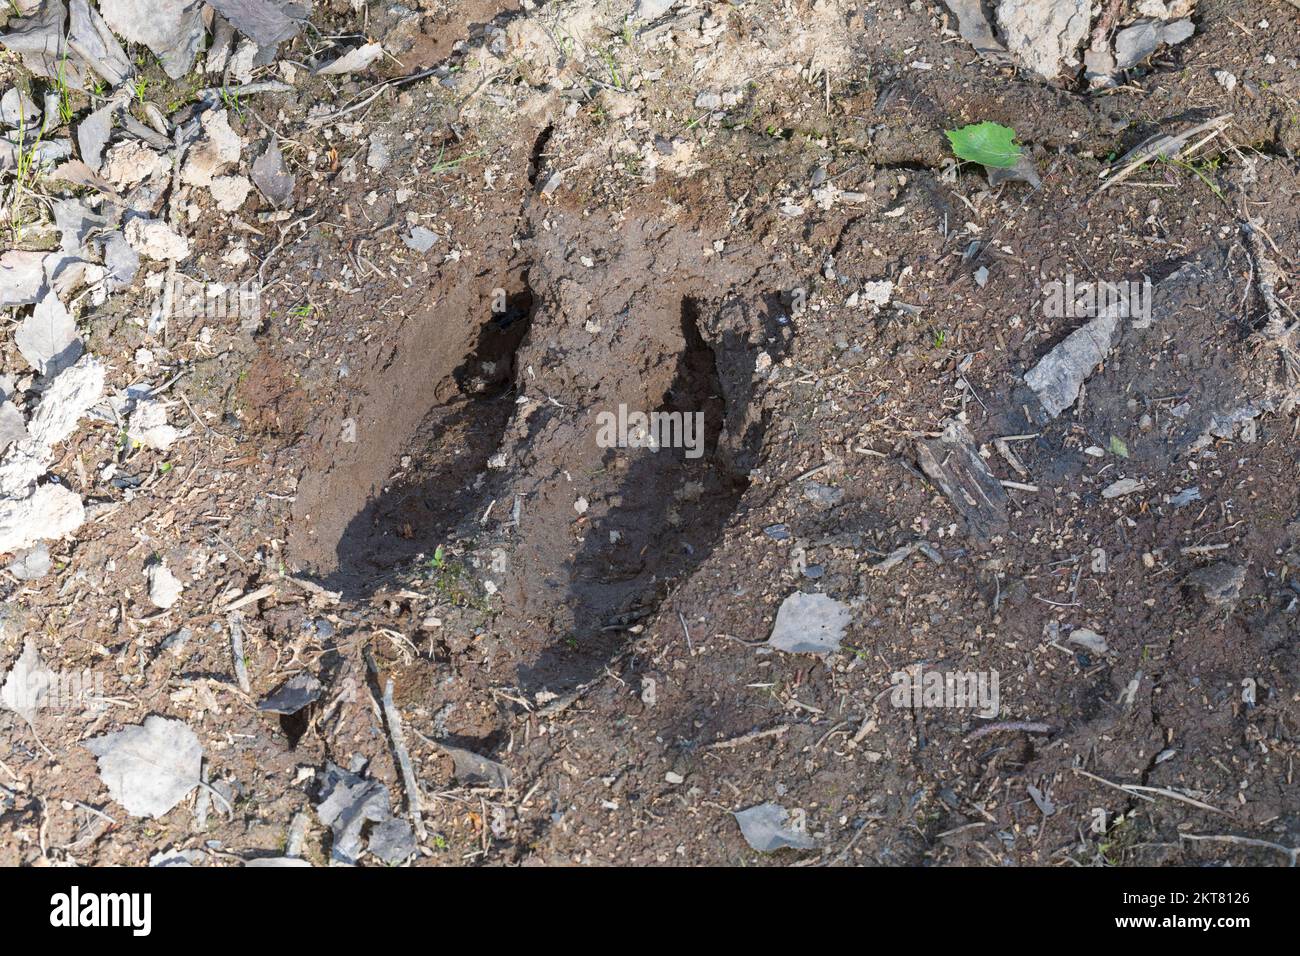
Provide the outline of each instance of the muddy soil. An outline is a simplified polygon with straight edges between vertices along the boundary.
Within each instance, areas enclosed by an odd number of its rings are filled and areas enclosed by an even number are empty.
[[[55,550],[58,578],[6,584],[6,661],[35,633],[48,662],[104,674],[105,712],[42,716],[33,732],[13,713],[0,715],[0,862],[145,863],[158,852],[198,849],[212,866],[281,853],[296,814],[306,814],[305,857],[326,864],[333,834],[315,818],[317,767],[361,766],[427,829],[413,864],[1281,865],[1300,842],[1300,788],[1295,787],[1300,624],[1300,441],[1282,358],[1258,333],[1267,319],[1243,222],[1261,226],[1293,308],[1300,209],[1300,18],[1282,2],[1202,0],[1195,36],[1103,95],[979,60],[938,4],[705,4],[633,33],[614,4],[448,5],[401,22],[372,6],[368,30],[392,32],[396,59],[375,80],[445,65],[447,74],[389,86],[363,108],[321,125],[309,110],[360,103],[370,84],[322,82],[255,100],[235,126],[255,138],[276,127],[300,180],[292,211],[245,210],[249,265],[229,265],[230,230],[217,219],[199,219],[192,270],[215,282],[263,276],[265,318],[257,328],[178,322],[161,341],[131,321],[132,299],[106,307],[92,341],[126,379],[137,347],[183,373],[174,387],[193,428],[178,453],[115,452],[107,423],[69,445],[61,467],[101,506],[91,524]],[[213,780],[234,806],[184,806],[155,822],[113,808],[80,741],[153,712],[185,717],[204,739]],[[1073,408],[1046,416],[1024,375],[1089,317],[1045,315],[1045,286],[1070,274],[1084,281],[1153,282],[1152,322],[1126,329]],[[977,535],[924,471],[918,450],[957,419],[1006,494],[1006,528]],[[852,610],[840,652],[823,657],[764,648],[781,602],[795,591],[830,595]],[[942,131],[985,119],[1014,126],[1043,180],[991,186],[978,166],[954,164]],[[997,672],[999,714],[892,704],[893,675],[914,670]],[[1099,194],[1106,164],[1152,135],[1230,112],[1231,127],[1195,164],[1157,163]],[[702,415],[700,448],[608,447],[600,425],[619,410]],[[732,813],[769,800],[802,812],[819,849],[761,854],[746,844]],[[256,701],[301,671],[321,679],[324,696],[293,719],[256,711]],[[185,571],[185,602],[163,613],[144,602],[143,562],[156,554]],[[376,696],[391,679],[421,790],[407,794]],[[266,586],[269,594],[241,607],[250,693],[233,682],[226,606]],[[509,786],[484,785],[455,760],[456,747],[502,764]],[[1202,582],[1216,564],[1242,571],[1240,588],[1221,601]],[[322,31],[355,29],[347,3],[320,12]],[[108,460],[137,480],[126,489],[98,479]],[[695,105],[702,89],[737,94],[718,110]],[[415,225],[437,234],[425,253],[403,241]],[[183,655],[161,646],[181,625],[193,631]],[[375,135],[390,161],[367,164]]]

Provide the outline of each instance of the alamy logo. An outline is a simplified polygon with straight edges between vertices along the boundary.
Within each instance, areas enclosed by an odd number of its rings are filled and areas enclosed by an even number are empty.
[[[699,459],[704,452],[705,428],[703,412],[650,412],[629,411],[626,405],[620,404],[616,412],[604,411],[597,413],[597,445],[602,448],[646,448],[656,452],[661,448],[683,448],[687,459]]]
[[[1120,318],[1133,318],[1135,327],[1147,327],[1151,321],[1152,282],[1145,276],[1142,282],[1126,281],[1116,283],[1107,281],[1076,282],[1073,273],[1067,273],[1064,280],[1051,280],[1043,285],[1044,300],[1043,311],[1047,318],[1091,318],[1108,313]]]
[[[946,708],[975,709],[980,717],[994,718],[999,712],[999,676],[997,671],[948,671],[928,670],[919,665],[891,674],[891,705],[901,708]]]
[[[151,893],[81,893],[78,886],[73,885],[68,893],[59,893],[51,896],[50,926],[61,928],[94,927],[130,927],[136,937],[148,936],[151,931]]]
[[[173,281],[172,289],[173,301],[173,314],[181,318],[214,320],[237,319],[244,321],[260,321],[262,314],[262,286],[258,280],[247,280],[232,287],[217,283],[204,283],[179,274]]]
[[[6,702],[15,710],[39,710],[66,713],[97,713],[107,708],[102,674],[88,669],[51,671],[37,668],[24,674],[13,674],[6,686]]]

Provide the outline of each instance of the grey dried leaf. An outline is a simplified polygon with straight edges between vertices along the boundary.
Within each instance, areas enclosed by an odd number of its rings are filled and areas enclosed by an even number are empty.
[[[122,231],[118,230],[104,236],[103,264],[108,271],[107,282],[109,289],[113,291],[128,287],[132,283],[141,263],[141,256],[126,240]]]
[[[50,173],[50,179],[66,182],[76,186],[92,188],[120,202],[121,197],[111,183],[103,179],[90,166],[76,159],[63,162]]]
[[[111,103],[93,112],[80,123],[77,129],[77,140],[82,160],[92,171],[98,173],[102,163],[104,150],[112,134],[113,122],[117,107],[116,103]]]
[[[155,54],[169,77],[179,79],[188,72],[205,36],[202,0],[100,0],[100,11],[105,21],[114,33],[130,42],[144,44]]]
[[[264,197],[274,205],[284,206],[290,203],[297,179],[290,173],[277,140],[273,139],[266,149],[253,163],[251,169],[251,178]]]
[[[13,52],[21,54],[24,65],[35,74],[53,78],[61,55],[64,51],[63,32],[67,12],[62,0],[50,0],[41,4],[34,16],[10,20],[10,31],[0,37],[0,45]]]
[[[0,255],[0,308],[32,304],[38,301],[44,291],[46,282],[44,268],[45,252],[12,250]]]
[[[343,55],[315,72],[319,75],[336,75],[348,73],[359,72],[367,68],[383,55],[383,46],[378,43],[367,43]]]
[[[1053,801],[1038,788],[1032,785],[1027,785],[1027,791],[1031,798],[1044,816],[1052,816],[1056,811],[1056,807]]]
[[[68,46],[85,61],[88,66],[114,88],[135,73],[133,67],[121,45],[97,10],[91,8],[86,0],[71,0],[69,7],[70,22],[67,40]]]
[[[391,817],[373,827],[369,836],[368,847],[369,852],[385,863],[395,865],[403,862],[417,851],[417,845],[411,824],[406,820],[396,817]]]
[[[300,31],[305,12],[301,5],[283,0],[208,0],[209,5],[260,48],[271,48],[283,41],[292,38]]]
[[[427,253],[438,240],[437,234],[424,226],[416,226],[411,229],[409,234],[403,236],[402,241],[409,248],[418,253]]]
[[[203,865],[206,860],[204,852],[196,849],[186,850],[167,850],[151,855],[149,862],[149,867],[166,868],[187,868]]]
[[[40,109],[30,97],[15,86],[6,92],[0,99],[0,124],[10,128],[24,127],[29,130],[36,128],[40,123],[42,113]]]
[[[23,356],[40,375],[52,377],[73,364],[81,356],[82,346],[73,318],[54,293],[47,290],[28,317],[21,323],[15,335],[15,343]]]
[[[60,247],[63,252],[75,255],[81,255],[84,246],[91,233],[103,228],[107,225],[107,218],[91,209],[83,200],[75,199],[55,200],[52,204],[56,229],[60,232]]]
[[[382,783],[344,770],[330,761],[320,773],[322,779],[321,800],[317,807],[318,819],[333,830],[332,858],[350,865],[356,863],[362,851],[362,830],[367,822],[381,823],[391,818],[389,793]]]
[[[1080,628],[1072,631],[1066,642],[1079,645],[1087,650],[1097,654],[1105,654],[1109,648],[1103,636],[1090,629]]]
[[[1101,492],[1103,499],[1111,499],[1128,495],[1142,490],[1146,487],[1140,480],[1132,478],[1125,478],[1114,481],[1105,487]]]
[[[200,782],[202,747],[195,733],[183,721],[155,716],[147,717],[144,723],[88,741],[85,746],[98,760],[100,776],[114,800],[134,816],[160,818],[184,799]]]

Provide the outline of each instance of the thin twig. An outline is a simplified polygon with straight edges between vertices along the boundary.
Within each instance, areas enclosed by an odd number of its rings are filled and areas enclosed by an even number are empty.
[[[1222,133],[1231,114],[1223,114],[1177,135],[1159,135],[1152,137],[1133,149],[1116,163],[1117,167],[1126,164],[1103,182],[1094,195],[1122,181],[1157,156],[1176,158],[1193,151],[1214,136]],[[1189,140],[1207,130],[1212,130],[1209,136],[1189,148],[1184,145]]]
[[[393,682],[390,678],[386,681],[381,703],[390,740],[400,768],[407,797],[408,809],[419,840],[423,842],[427,837],[422,817],[421,790],[406,742],[400,711],[393,700]],[[364,654],[367,665],[377,682],[379,678],[378,667],[367,646]]]
[[[240,688],[246,694],[251,693],[251,687],[245,657],[243,642],[242,615],[235,611],[231,611],[228,616],[228,623],[230,631],[232,652],[235,672]]]
[[[1153,802],[1151,798],[1144,795],[1150,793],[1176,800],[1208,811],[1231,817],[1230,813],[1178,792],[1167,788],[1130,784],[1118,784],[1078,768],[1073,768],[1073,772],[1138,798]]]
[[[1300,847],[1290,848],[1278,844],[1263,840],[1232,835],[1217,835],[1179,834],[1179,840],[1207,841],[1233,843],[1239,845],[1256,847],[1276,850],[1287,855],[1291,867],[1297,867],[1297,859],[1300,854]],[[1291,1],[1300,3],[1300,0]]]
[[[786,724],[760,731],[755,731],[735,737],[715,742],[707,746],[706,750],[735,749],[761,739],[783,735],[790,730],[790,725]]]

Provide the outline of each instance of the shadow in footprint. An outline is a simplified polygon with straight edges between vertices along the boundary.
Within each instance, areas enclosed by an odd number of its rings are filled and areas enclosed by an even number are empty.
[[[763,419],[728,404],[735,391],[724,386],[717,355],[702,335],[696,302],[684,300],[681,313],[684,346],[672,381],[657,409],[675,428],[658,433],[663,440],[658,448],[610,447],[602,457],[607,472],[618,475],[612,493],[603,496],[611,507],[591,521],[576,556],[565,568],[570,634],[543,649],[535,661],[518,674],[523,689],[547,687],[553,692],[581,684],[599,671],[625,642],[627,628],[652,614],[671,583],[685,578],[709,556],[748,487],[748,473],[762,444]],[[727,377],[743,382],[746,401],[756,352],[727,350]],[[724,427],[735,431],[742,422],[738,440],[719,449]],[[687,425],[686,415],[703,422],[702,435]]]
[[[526,289],[508,297],[483,325],[472,353],[452,374],[457,390],[452,398],[430,410],[408,442],[399,467],[379,496],[371,498],[345,528],[336,548],[337,568],[325,582],[349,598],[363,597],[391,572],[412,562],[420,554],[431,554],[478,504],[489,457],[497,450],[513,410],[514,357],[529,328],[533,295]]]

